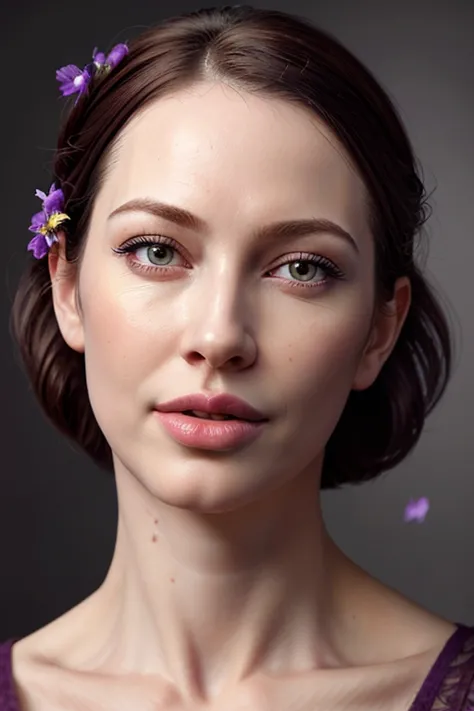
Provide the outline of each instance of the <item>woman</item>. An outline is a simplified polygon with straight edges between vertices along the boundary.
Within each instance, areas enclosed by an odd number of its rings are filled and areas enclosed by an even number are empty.
[[[206,10],[170,20],[105,56],[98,53],[83,71],[71,66],[57,73],[63,93],[79,94],[59,137],[51,193],[39,193],[45,210],[33,219],[32,262],[19,288],[13,312],[14,330],[30,379],[46,412],[57,428],[80,444],[96,462],[115,472],[119,510],[116,548],[106,579],[95,593],[60,618],[26,638],[2,645],[4,709],[124,709],[381,710],[467,709],[474,700],[474,630],[431,613],[370,576],[343,553],[329,535],[322,520],[319,491],[369,480],[401,462],[418,441],[425,418],[446,388],[451,358],[450,334],[443,313],[414,260],[415,240],[427,216],[424,191],[407,136],[389,99],[365,68],[332,38],[291,15],[242,7]]]

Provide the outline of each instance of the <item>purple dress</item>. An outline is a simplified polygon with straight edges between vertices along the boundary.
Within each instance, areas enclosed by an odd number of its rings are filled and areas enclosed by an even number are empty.
[[[408,711],[474,711],[474,627],[469,627],[457,622],[458,628],[448,640],[430,670]],[[0,711],[21,711],[12,677],[11,658],[11,646],[15,640],[10,640],[0,645]]]

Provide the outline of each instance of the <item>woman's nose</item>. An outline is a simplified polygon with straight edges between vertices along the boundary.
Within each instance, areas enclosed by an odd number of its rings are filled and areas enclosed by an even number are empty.
[[[208,283],[207,288],[199,294],[188,292],[187,312],[181,342],[181,355],[189,364],[198,364],[204,360],[211,369],[241,370],[253,364],[257,356],[257,345],[252,329],[251,317],[252,309],[241,288],[235,287],[224,277],[221,284],[214,286]]]

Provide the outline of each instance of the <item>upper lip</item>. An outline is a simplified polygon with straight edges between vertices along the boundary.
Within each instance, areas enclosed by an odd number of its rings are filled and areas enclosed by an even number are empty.
[[[186,395],[167,402],[156,405],[155,409],[161,412],[182,412],[186,410],[196,410],[205,412],[211,414],[223,414],[232,415],[238,418],[253,421],[259,421],[267,419],[264,414],[259,411],[243,400],[232,395],[223,393],[219,394],[207,394],[200,393],[196,394]]]

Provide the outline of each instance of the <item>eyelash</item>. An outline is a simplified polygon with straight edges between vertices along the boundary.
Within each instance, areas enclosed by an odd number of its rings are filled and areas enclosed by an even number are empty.
[[[327,282],[328,278],[336,280],[341,280],[345,278],[344,274],[337,265],[327,258],[310,253],[299,252],[291,259],[286,256],[270,270],[272,272],[280,266],[300,261],[307,262],[315,265],[324,271],[326,275],[325,279],[315,283],[292,281],[287,280],[288,286],[298,288],[320,288]],[[137,251],[138,247],[143,247],[159,245],[163,245],[171,247],[182,256],[180,249],[175,240],[161,235],[151,234],[143,234],[128,241],[119,247],[111,249],[119,256],[127,256]],[[147,273],[151,272],[160,273],[168,272],[174,268],[173,266],[146,265],[139,262],[133,262],[133,268],[140,271]]]

